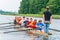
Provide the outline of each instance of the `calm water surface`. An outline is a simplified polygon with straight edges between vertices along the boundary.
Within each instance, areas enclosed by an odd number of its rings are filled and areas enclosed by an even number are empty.
[[[3,29],[4,30],[0,30],[0,40],[33,40],[31,39],[35,37],[31,36],[33,37],[29,36],[28,35],[26,32],[13,32],[4,34],[3,32],[12,31],[13,30],[13,31],[17,29]],[[0,15],[0,23],[4,23],[13,22],[14,16],[10,16]],[[52,25],[51,23],[50,28],[58,29],[59,31],[60,27],[60,19],[53,19],[52,21]],[[54,34],[52,35],[50,35],[48,40],[60,40],[60,32],[52,31],[50,31]],[[0,27],[1,27],[5,26],[10,25],[12,24],[7,24],[5,25],[0,25]],[[34,18],[32,19],[37,19],[37,20],[41,19],[44,20],[41,18]],[[10,26],[13,27],[15,26]],[[7,28],[9,27],[5,27]]]

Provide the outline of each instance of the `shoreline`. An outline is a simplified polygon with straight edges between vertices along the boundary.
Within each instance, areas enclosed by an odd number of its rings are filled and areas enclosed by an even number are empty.
[[[38,18],[42,18],[42,13],[39,17],[39,14],[19,14],[13,15],[9,14],[11,15],[3,15],[6,16],[24,16],[29,17]],[[53,17],[53,19],[60,19],[60,16],[58,15],[52,15]],[[1,15],[2,15],[2,14],[1,13]]]

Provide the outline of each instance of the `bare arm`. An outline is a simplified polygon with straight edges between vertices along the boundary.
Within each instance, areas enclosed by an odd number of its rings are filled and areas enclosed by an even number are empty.
[[[45,24],[45,17],[43,13],[43,20]]]
[[[52,21],[52,15],[50,18],[50,24]]]

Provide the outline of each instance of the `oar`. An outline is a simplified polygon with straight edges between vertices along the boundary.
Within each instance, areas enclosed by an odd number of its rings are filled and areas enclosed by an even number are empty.
[[[23,30],[15,30],[17,31],[13,31],[3,32],[4,33],[8,33],[15,32],[19,32]]]
[[[4,27],[6,26],[2,27],[0,27],[0,30],[9,29],[14,29],[19,27],[10,27],[15,25],[11,25],[9,26]],[[6,28],[7,27],[9,28]]]
[[[60,30],[49,28],[49,30],[54,30],[52,31],[60,32]]]
[[[13,31],[3,32],[6,33],[17,32],[24,31],[24,30],[20,29],[22,30]],[[52,31],[60,32],[60,30],[49,28],[49,30],[54,30]],[[30,30],[29,28],[28,30]],[[26,31],[27,30],[25,30],[25,31]]]
[[[0,23],[0,25],[11,24],[13,24],[13,22],[8,22],[10,23]]]
[[[9,26],[14,26],[14,23],[13,25],[3,26],[1,27],[0,25],[0,28],[11,27]]]
[[[17,32],[23,31],[32,30],[31,28],[25,28],[27,29],[23,28],[20,28],[20,30],[10,31],[4,32],[2,33],[6,33]],[[16,26],[15,28],[17,28]]]

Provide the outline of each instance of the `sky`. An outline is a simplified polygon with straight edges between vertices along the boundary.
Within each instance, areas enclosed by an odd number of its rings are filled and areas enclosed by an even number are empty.
[[[0,10],[6,11],[17,12],[19,8],[21,0],[0,0]]]

